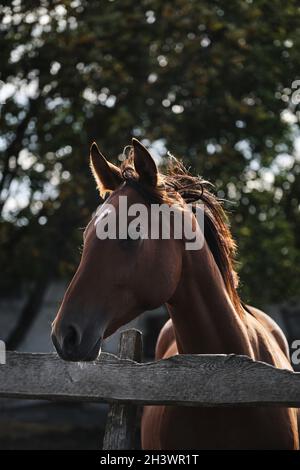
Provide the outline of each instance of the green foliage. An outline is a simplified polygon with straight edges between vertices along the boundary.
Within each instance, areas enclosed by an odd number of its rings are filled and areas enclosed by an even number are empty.
[[[293,127],[280,116],[288,106],[288,95],[300,69],[299,42],[300,9],[297,1],[241,0],[186,0],[94,1],[14,1],[0,5],[2,19],[0,40],[1,64],[0,80],[12,88],[2,87],[8,95],[1,105],[1,201],[2,218],[0,262],[5,275],[1,280],[0,288],[7,293],[37,280],[47,268],[52,275],[70,275],[78,260],[81,230],[97,204],[97,195],[88,168],[88,146],[94,138],[108,158],[115,159],[133,135],[164,146],[214,183],[220,195],[232,201],[232,225],[238,241],[242,291],[246,299],[257,304],[285,299],[298,294],[300,244],[299,189],[299,166],[293,146],[299,115],[293,108]],[[288,167],[277,165],[278,154],[289,153],[291,162]],[[269,174],[276,175],[270,185],[265,180]]]

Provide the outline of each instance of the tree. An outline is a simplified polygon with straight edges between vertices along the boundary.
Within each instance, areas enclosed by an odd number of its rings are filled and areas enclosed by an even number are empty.
[[[182,0],[102,1],[90,0],[21,2],[17,1],[1,4],[1,137],[0,188],[1,232],[1,265],[6,274],[0,283],[1,294],[29,288],[34,298],[46,268],[47,280],[58,275],[69,276],[77,263],[81,234],[77,227],[84,226],[97,204],[97,195],[89,173],[87,156],[90,141],[97,140],[102,150],[115,160],[133,134],[159,148],[168,149],[214,183],[219,194],[236,203],[231,207],[233,228],[240,246],[240,267],[243,294],[252,302],[265,303],[299,294],[297,284],[285,282],[295,274],[295,262],[299,257],[299,217],[297,209],[299,170],[294,182],[289,182],[291,169],[282,170],[269,185],[266,181],[281,153],[289,153],[295,169],[298,164],[292,147],[300,115],[293,109],[294,128],[282,117],[287,108],[292,84],[299,70],[299,5],[295,0],[285,2],[261,0],[213,0]],[[279,190],[284,183],[290,183],[279,198]]]

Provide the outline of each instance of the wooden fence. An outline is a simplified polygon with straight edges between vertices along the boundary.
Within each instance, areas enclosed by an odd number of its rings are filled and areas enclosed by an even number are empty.
[[[151,363],[141,363],[141,333],[136,330],[129,330],[121,334],[119,357],[104,352],[95,363],[72,363],[63,361],[55,354],[39,354],[6,352],[6,364],[0,366],[0,397],[56,400],[106,402],[111,404],[108,416],[103,446],[104,449],[131,449],[134,445],[135,427],[140,405],[149,404],[157,404],[191,406],[281,406],[300,407],[300,373],[277,369],[264,363],[254,361],[245,356],[231,355],[181,355]]]

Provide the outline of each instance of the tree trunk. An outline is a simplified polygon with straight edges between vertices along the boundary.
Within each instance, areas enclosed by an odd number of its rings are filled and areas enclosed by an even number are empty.
[[[7,350],[15,350],[21,343],[26,336],[38,314],[40,309],[48,286],[50,281],[50,275],[44,277],[37,281],[24,306],[19,317],[18,321],[16,325],[13,329],[6,341],[6,346]]]

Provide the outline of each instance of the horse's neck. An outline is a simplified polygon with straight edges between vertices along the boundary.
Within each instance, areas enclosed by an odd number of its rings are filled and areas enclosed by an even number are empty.
[[[252,356],[252,350],[245,325],[243,321],[235,310],[226,290],[221,274],[207,245],[199,251],[186,251],[184,256],[182,276],[176,292],[168,304],[168,308],[172,319],[179,353],[205,353],[209,354],[226,353],[246,354]]]

